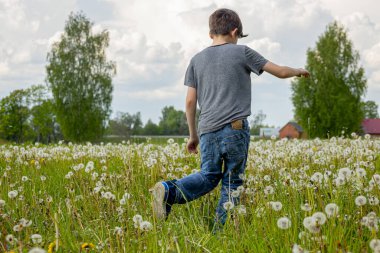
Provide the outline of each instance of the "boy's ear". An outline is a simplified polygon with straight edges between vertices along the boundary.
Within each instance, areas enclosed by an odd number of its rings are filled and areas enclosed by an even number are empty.
[[[233,37],[238,37],[238,28],[233,29],[230,33],[230,36]]]
[[[210,33],[209,32],[209,36],[212,40],[214,37],[214,35]]]

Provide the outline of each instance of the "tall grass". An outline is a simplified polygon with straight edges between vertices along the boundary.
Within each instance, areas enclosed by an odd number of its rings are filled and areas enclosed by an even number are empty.
[[[290,252],[298,247],[314,252],[370,252],[370,241],[378,237],[380,181],[377,177],[380,173],[380,141],[356,137],[351,139],[333,138],[329,140],[289,141],[264,140],[251,143],[245,178],[244,190],[241,194],[241,205],[234,208],[223,230],[216,234],[212,233],[214,214],[220,191],[216,189],[206,196],[187,204],[174,206],[172,212],[166,221],[155,220],[152,214],[150,189],[157,181],[183,177],[200,168],[200,158],[186,153],[184,140],[170,140],[164,144],[136,143],[93,145],[58,144],[54,145],[4,145],[0,146],[0,198],[4,203],[0,205],[0,251],[27,252],[35,246],[51,252],[99,252]],[[305,218],[317,212],[325,212],[325,206],[334,202],[339,208],[339,212],[328,218],[324,224],[315,223],[315,231],[303,224]],[[292,225],[286,229],[279,228],[277,222],[280,217],[288,217]],[[376,216],[376,225],[371,226],[363,221],[363,217]],[[362,206],[355,205],[355,199],[360,195],[364,196],[368,202]],[[30,240],[33,234],[42,235],[42,242],[37,243]],[[272,207],[271,202],[281,202],[282,208],[278,210]],[[148,221],[147,227],[141,227],[142,221]],[[305,211],[305,203],[309,204],[310,210]],[[17,191],[17,196],[13,197],[11,191]],[[32,221],[28,225],[22,218]],[[270,186],[274,191],[268,193]],[[141,215],[141,220],[135,215]]]

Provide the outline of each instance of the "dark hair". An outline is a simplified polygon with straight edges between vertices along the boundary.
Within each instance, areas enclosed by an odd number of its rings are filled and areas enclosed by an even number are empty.
[[[228,9],[223,8],[217,10],[213,13],[211,15],[209,18],[209,22],[210,34],[221,35],[226,35],[236,28],[238,29],[238,36],[240,37],[244,37],[248,36],[243,34],[243,29],[241,21],[238,15],[235,11]]]

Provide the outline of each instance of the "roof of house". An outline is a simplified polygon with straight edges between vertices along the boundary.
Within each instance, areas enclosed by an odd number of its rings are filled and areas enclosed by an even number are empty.
[[[289,123],[285,124],[286,125],[279,130],[280,131],[282,131],[284,127],[288,125],[289,124],[293,126],[297,131],[301,133],[302,131],[303,133],[303,128],[298,124],[295,122],[287,122]]]
[[[369,134],[380,134],[380,119],[365,119],[364,121],[363,119],[362,125],[364,133]]]

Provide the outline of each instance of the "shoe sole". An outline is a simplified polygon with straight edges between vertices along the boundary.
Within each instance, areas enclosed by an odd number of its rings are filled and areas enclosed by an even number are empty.
[[[153,211],[156,218],[161,220],[166,218],[166,211],[164,198],[165,196],[165,188],[161,182],[157,182],[154,187],[151,189],[150,190],[153,196]]]

